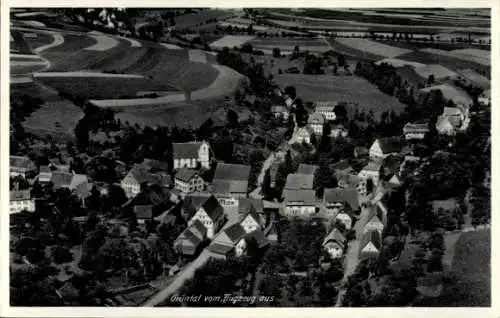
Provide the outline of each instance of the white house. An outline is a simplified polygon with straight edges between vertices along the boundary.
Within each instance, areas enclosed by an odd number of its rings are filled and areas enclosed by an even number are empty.
[[[10,177],[21,176],[24,178],[30,177],[32,175],[36,174],[36,170],[37,168],[30,158],[21,156],[10,156],[10,166],[9,164],[10,172]]]
[[[373,186],[376,186],[378,183],[380,178],[381,164],[376,162],[370,162],[359,172],[358,176],[360,181],[359,182],[358,190],[359,190],[361,194],[366,194],[368,180],[371,180],[373,182]]]
[[[210,154],[211,150],[210,145],[204,141],[202,142],[174,143],[173,144],[174,169],[178,169],[183,167],[190,168],[197,168],[198,163],[203,167],[208,169],[210,166]]]
[[[379,232],[375,230],[371,230],[364,233],[360,239],[359,250],[359,259],[373,258],[377,258],[380,253],[382,242],[381,236]]]
[[[184,193],[191,193],[197,191],[202,191],[204,187],[204,181],[195,170],[190,169],[186,168],[180,168],[177,172],[175,176],[175,188],[180,190]]]
[[[310,218],[316,211],[316,198],[314,190],[283,190],[284,202],[284,212],[285,216],[290,217]]]
[[[298,128],[295,134],[295,140],[292,141],[295,143],[302,143],[304,142],[310,145],[312,137],[315,133],[314,134],[314,129],[308,125],[306,125],[306,126]]]
[[[235,223],[223,231],[213,240],[212,244],[208,248],[211,253],[218,255],[215,257],[225,258],[232,253],[237,257],[241,256],[245,253],[247,244],[245,237],[247,234],[244,229],[239,223]]]
[[[436,123],[436,129],[440,135],[453,136],[456,134],[456,128],[454,124],[452,124],[450,117],[443,116],[439,116]]]
[[[332,121],[336,119],[336,115],[334,111],[335,107],[338,103],[334,101],[317,101],[315,104],[315,112],[318,113],[323,114],[328,121]]]
[[[276,118],[282,117],[284,120],[288,120],[288,119],[290,115],[288,108],[282,105],[274,105],[272,106],[271,107],[271,111]]]
[[[250,233],[256,230],[262,230],[261,218],[255,212],[251,211],[244,215],[241,221],[240,220],[240,224],[244,229],[246,233]]]
[[[342,233],[336,228],[334,228],[325,238],[322,244],[322,245],[325,250],[333,259],[342,257],[346,240],[346,239]]]
[[[18,213],[24,210],[31,212],[35,212],[35,202],[31,195],[29,190],[23,190],[21,191],[10,191],[10,200],[9,204],[10,208],[10,213]]]
[[[225,221],[225,217],[223,208],[214,196],[209,196],[205,201],[198,209],[191,219],[188,222],[188,226],[191,226],[197,219],[201,222],[207,230],[207,238],[212,239],[219,230]]]
[[[430,132],[429,125],[427,122],[420,122],[416,123],[408,123],[404,126],[403,131],[406,140],[423,140],[428,133]]]
[[[321,136],[323,133],[323,128],[324,124],[326,121],[326,119],[324,115],[320,113],[312,113],[308,118],[307,124],[312,128],[314,132],[317,136]]]
[[[401,141],[398,137],[388,137],[376,139],[370,148],[369,153],[370,159],[374,160],[378,160],[386,158],[387,156],[400,153],[403,145]]]

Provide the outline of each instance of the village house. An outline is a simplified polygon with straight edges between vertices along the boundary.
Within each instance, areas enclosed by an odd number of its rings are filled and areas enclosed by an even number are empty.
[[[309,190],[313,189],[314,177],[314,175],[310,174],[292,173],[294,174],[288,174],[285,185],[284,189],[287,190]]]
[[[345,244],[347,240],[337,228],[334,228],[324,239],[322,245],[323,249],[329,254],[332,259],[334,259],[342,257],[344,250]]]
[[[339,188],[346,189],[350,188],[355,189],[359,192],[362,192],[363,190],[361,186],[360,178],[355,174],[351,172],[337,171],[335,171],[335,173],[338,185]]]
[[[182,255],[189,256],[194,256],[199,250],[201,245],[207,238],[207,230],[199,220],[196,220],[179,235],[174,242],[173,246],[176,251]]]
[[[403,131],[406,140],[423,140],[425,137],[430,131],[428,122],[417,122],[415,123],[408,123],[404,126]]]
[[[310,115],[309,116],[307,122],[308,125],[312,128],[314,132],[317,136],[321,136],[323,133],[323,128],[324,124],[326,121],[326,119],[324,115],[319,113],[314,113]]]
[[[36,166],[30,158],[21,156],[10,156],[10,162],[9,160],[10,168],[10,177],[21,176],[26,179],[35,176],[37,168]]]
[[[190,193],[204,190],[204,180],[201,178],[196,170],[185,168],[180,168],[175,175],[175,188],[180,190],[184,193]]]
[[[450,117],[439,116],[436,123],[436,129],[440,135],[453,136],[456,134],[456,128],[452,121]]]
[[[287,95],[285,95],[283,96],[285,104],[288,109],[292,109],[294,105],[294,99],[293,99],[289,96]]]
[[[167,188],[169,188],[171,184],[171,177],[164,172],[154,173],[148,171],[139,167],[135,166],[129,171],[125,177],[121,182],[121,186],[124,190],[128,198],[136,196],[141,190],[145,186],[153,185],[155,184]]]
[[[250,233],[259,230],[259,231],[263,229],[264,222],[263,224],[261,217],[255,211],[251,210],[245,214],[242,218],[240,222],[240,224],[244,229],[246,233]]]
[[[480,104],[483,106],[490,106],[491,104],[491,90],[489,89],[487,90],[485,90],[479,95],[478,100],[479,104]]]
[[[337,103],[334,101],[317,101],[315,104],[315,112],[318,113],[323,114],[328,121],[333,121],[336,119],[336,115],[334,110]]]
[[[334,125],[330,127],[330,137],[338,138],[341,137],[346,138],[348,135],[348,130],[345,126],[338,124],[340,125]]]
[[[225,221],[224,209],[219,203],[217,199],[213,196],[209,196],[204,202],[189,221],[187,226],[191,226],[197,219],[204,225],[207,230],[207,236],[210,240],[214,237],[215,233],[217,233]]]
[[[287,217],[295,217],[308,218],[316,213],[316,196],[314,190],[286,190],[286,188],[283,192],[284,202],[284,215]]]
[[[54,189],[66,188],[73,192],[81,199],[83,204],[85,204],[85,200],[90,194],[91,188],[92,190],[92,185],[89,181],[87,175],[81,174],[77,174],[66,172],[57,172],[52,173],[50,181],[53,185]]]
[[[271,164],[271,165],[269,169],[271,180],[270,184],[271,188],[275,188],[276,186],[276,181],[277,173],[279,166],[279,162],[275,161]]]
[[[383,138],[376,139],[370,148],[369,153],[370,159],[375,160],[380,160],[390,155],[400,153],[403,147],[403,144],[399,137],[387,137]]]
[[[325,189],[324,191],[323,202],[327,212],[346,227],[346,229],[350,229],[352,225],[355,214],[360,210],[358,194],[357,190],[352,188],[348,189],[334,188],[336,189]]]
[[[35,200],[31,196],[30,190],[16,190],[14,191],[10,191],[10,202],[9,200],[10,213],[18,213],[24,210],[30,212],[35,212]]]
[[[151,206],[152,216],[156,216],[160,215],[174,206],[176,206],[174,202],[170,200],[171,196],[169,190],[165,188],[158,185],[149,185],[151,186],[146,186],[135,196],[122,205],[121,208],[125,210],[133,210],[135,206]]]
[[[235,223],[227,228],[218,235],[213,241],[208,248],[214,257],[219,258],[226,259],[230,255],[234,255],[238,257],[242,256],[245,252],[247,245],[245,238],[247,234],[244,229],[239,223]]]
[[[262,227],[268,222],[264,208],[264,204],[263,200],[259,199],[251,198],[239,198],[238,211],[242,217],[246,217],[248,213],[252,213],[256,218],[256,220],[260,227]]]
[[[381,234],[376,229],[367,231],[361,236],[359,246],[359,259],[376,258],[379,256],[381,249],[382,245],[382,241]]]
[[[211,150],[210,145],[204,141],[202,142],[173,143],[174,169],[178,169],[183,167],[192,168],[197,168],[198,164],[202,167],[207,169],[210,168],[210,158]]]
[[[53,172],[71,173],[69,165],[63,165],[51,163],[48,164],[50,165],[46,165],[40,166],[38,177],[38,181],[41,183],[47,183],[51,181]]]
[[[368,191],[368,185],[370,179],[374,188],[378,183],[380,178],[380,174],[382,166],[380,163],[373,162],[369,162],[359,173],[358,175],[360,182],[358,189],[359,191],[360,189],[360,194],[365,195]]]
[[[276,118],[282,118],[287,121],[290,115],[289,111],[287,107],[283,105],[275,105],[271,106],[271,111]]]
[[[458,105],[455,107],[444,107],[442,115],[439,116],[436,123],[436,129],[440,134],[445,135],[451,136],[455,135],[457,131],[461,131],[466,130],[468,126],[470,121],[469,114],[469,108],[464,105]]]
[[[295,134],[295,140],[292,140],[291,143],[303,143],[310,144],[314,135],[315,135],[313,128],[308,125],[306,125],[306,126],[298,128]]]
[[[212,189],[211,191],[217,198],[223,206],[227,207],[238,206],[239,200],[237,199],[247,197],[248,187],[248,180],[250,173],[250,166],[237,164],[218,163],[216,169],[212,185]]]
[[[147,222],[152,220],[153,218],[153,206],[151,205],[136,205],[133,207],[133,211],[136,217],[138,225],[143,225]]]
[[[387,220],[386,215],[384,211],[379,204],[370,204],[369,206],[363,209],[360,218],[356,224],[355,229],[358,239],[362,237],[365,233],[373,230],[378,231],[380,236],[381,236],[387,224]]]

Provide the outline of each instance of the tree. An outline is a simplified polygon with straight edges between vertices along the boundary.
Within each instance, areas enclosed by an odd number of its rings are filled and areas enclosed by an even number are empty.
[[[316,195],[319,197],[323,196],[324,189],[329,188],[334,188],[338,186],[336,177],[329,167],[325,165],[321,165],[315,172],[314,176],[313,187],[316,191]]]
[[[344,104],[340,104],[339,102],[334,108],[334,112],[336,116],[336,118],[345,119],[347,118],[347,110]]]
[[[272,198],[273,196],[271,185],[271,180],[270,169],[268,168],[265,172],[262,184],[262,193],[266,199],[268,198]]]
[[[284,93],[289,96],[291,97],[289,98],[295,99],[296,97],[296,90],[294,86],[286,86],[284,90]]]
[[[431,73],[428,77],[427,82],[428,86],[432,86],[434,84],[435,80],[435,76],[432,74]]]
[[[346,62],[345,64],[345,56],[343,54],[339,53],[337,56],[337,58],[338,66],[341,67],[345,66]]]
[[[282,56],[281,55],[280,49],[276,47],[276,48],[273,49],[272,53],[274,58],[278,58]]]
[[[238,114],[233,109],[229,109],[227,112],[227,125],[232,128],[238,127],[239,121]]]

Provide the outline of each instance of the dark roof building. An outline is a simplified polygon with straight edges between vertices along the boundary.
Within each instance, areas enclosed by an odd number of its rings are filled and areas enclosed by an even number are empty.
[[[186,168],[180,168],[175,175],[175,178],[181,181],[186,183],[190,181],[193,177],[197,175],[197,171],[192,169]]]
[[[300,163],[297,172],[299,174],[314,175],[315,173],[319,168],[319,166],[317,165],[306,164]]]
[[[197,158],[199,150],[203,142],[189,142],[185,143],[173,143],[173,149],[174,157],[177,158]]]
[[[222,163],[218,163],[215,171],[214,180],[229,180],[248,181],[250,173],[250,166],[246,165],[234,164]]]
[[[297,190],[304,189],[306,190],[313,189],[314,176],[309,174],[293,173],[295,174],[290,174],[287,176],[286,183],[284,189],[289,190]]]
[[[382,240],[379,232],[375,230],[371,230],[363,234],[360,240],[359,249],[360,247],[359,254],[359,258],[362,259],[376,257],[378,256],[382,245]]]
[[[210,196],[207,200],[205,200],[201,207],[202,207],[207,214],[213,221],[217,220],[222,216],[224,215],[224,211],[223,208],[218,201],[214,196]]]
[[[133,207],[133,210],[135,214],[137,219],[152,219],[153,215],[153,206],[151,205],[137,205]]]
[[[324,189],[324,204],[341,203],[346,204],[354,211],[359,210],[359,202],[358,193],[356,189],[352,188],[348,188],[344,189],[340,188],[333,189]]]

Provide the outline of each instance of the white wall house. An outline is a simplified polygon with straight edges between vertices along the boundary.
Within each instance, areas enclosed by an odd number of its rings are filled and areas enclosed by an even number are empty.
[[[210,166],[210,153],[211,149],[209,144],[204,141],[202,142],[174,143],[173,145],[174,161],[174,169],[184,168],[197,168],[198,163],[203,167],[208,169]]]
[[[18,213],[24,210],[31,212],[35,212],[35,200],[32,198],[29,190],[23,190],[21,191],[10,191],[10,200],[9,205],[10,209],[10,213]]]

